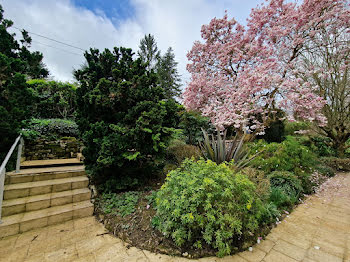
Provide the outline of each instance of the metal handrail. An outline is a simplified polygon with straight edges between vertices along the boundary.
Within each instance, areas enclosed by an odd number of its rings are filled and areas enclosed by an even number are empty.
[[[23,139],[20,134],[16,139],[14,143],[10,149],[0,167],[0,224],[2,223],[1,218],[2,210],[3,194],[4,190],[4,186],[6,170],[6,166],[18,143],[20,142],[20,143],[18,147],[18,151],[16,165],[16,171],[15,171],[17,174],[20,170],[20,164],[22,152],[23,143],[24,143]]]

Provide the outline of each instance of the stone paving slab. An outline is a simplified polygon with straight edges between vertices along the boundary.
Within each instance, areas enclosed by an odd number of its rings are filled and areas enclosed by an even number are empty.
[[[207,262],[291,262],[299,261],[312,262],[350,262],[350,173],[340,173],[326,184],[323,190],[316,195],[309,197],[304,203],[300,205],[259,244],[254,245],[252,252],[246,251],[235,255],[222,258],[211,257],[194,260],[178,257],[173,257],[161,254],[157,254],[131,247],[119,239],[107,233],[103,225],[97,222],[95,217],[82,218],[56,225],[47,227],[0,239],[0,261],[8,262],[35,261],[39,262],[44,261],[72,261],[95,262],[99,261],[134,262],[182,262],[186,261]]]

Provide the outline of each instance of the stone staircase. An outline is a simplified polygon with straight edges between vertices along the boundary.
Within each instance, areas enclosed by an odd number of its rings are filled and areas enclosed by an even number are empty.
[[[89,216],[93,215],[93,205],[90,200],[91,196],[91,192],[88,186],[89,181],[86,175],[84,167],[78,159],[58,159],[56,160],[42,160],[26,161],[21,164],[21,171],[18,173],[10,172],[6,174],[2,212],[2,222],[0,225],[0,238],[13,235],[34,229],[63,222],[77,218]]]

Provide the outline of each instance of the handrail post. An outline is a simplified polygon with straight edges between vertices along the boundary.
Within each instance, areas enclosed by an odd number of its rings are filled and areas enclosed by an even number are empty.
[[[16,165],[16,169],[15,173],[19,173],[20,169],[20,165],[21,161],[22,152],[24,141],[22,137],[21,136],[20,142],[18,147],[17,160]]]
[[[0,176],[0,225],[2,222],[1,218],[2,212],[2,206],[3,198],[4,186],[6,170],[5,168],[1,171]]]

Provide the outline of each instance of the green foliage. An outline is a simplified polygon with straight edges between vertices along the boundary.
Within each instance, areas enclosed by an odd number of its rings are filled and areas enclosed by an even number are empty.
[[[33,103],[33,95],[26,83],[27,78],[40,78],[48,76],[48,72],[42,62],[43,55],[38,52],[30,52],[28,48],[30,47],[31,39],[26,31],[22,31],[22,39],[17,41],[14,34],[8,32],[8,29],[13,25],[12,21],[5,19],[3,15],[4,11],[0,4],[0,137],[0,159],[3,160],[6,154],[17,137],[22,126],[22,121],[30,117]]]
[[[284,140],[285,130],[285,123],[282,119],[285,117],[285,113],[281,110],[276,110],[276,112],[270,114],[269,117],[269,121],[268,126],[265,130],[265,134],[257,137],[263,139],[268,142],[275,142],[279,143],[283,141]]]
[[[190,158],[194,157],[197,161],[200,158],[201,154],[200,149],[197,147],[193,145],[189,145],[184,142],[180,140],[172,140],[168,148],[167,149],[167,159],[173,163],[177,164],[175,165],[180,165],[186,158]]]
[[[139,59],[134,60],[132,50],[120,47],[112,50],[107,49],[100,53],[99,50],[93,49],[85,53],[86,65],[79,70],[75,71],[75,76],[81,85],[77,90],[77,122],[81,131],[85,148],[83,152],[86,166],[90,171],[93,182],[103,184],[110,180],[117,184],[121,181],[125,181],[124,177],[132,177],[138,180],[148,174],[152,175],[156,173],[154,169],[156,164],[162,160],[169,141],[179,121],[177,113],[179,105],[173,100],[169,99],[165,100],[163,89],[157,85],[157,75],[147,71],[144,63]]]
[[[315,165],[315,170],[321,174],[327,177],[333,177],[335,174],[335,170],[331,167],[324,164],[320,164],[316,166]]]
[[[119,215],[123,217],[131,214],[135,212],[135,208],[139,200],[140,196],[140,192],[132,191],[129,192],[123,193],[122,194],[108,193],[102,194],[101,200],[101,204],[103,212],[108,213],[106,214],[111,213]]]
[[[256,192],[259,197],[263,199],[267,198],[270,193],[270,182],[268,178],[266,177],[264,172],[250,167],[246,167],[241,170],[241,173],[247,176],[251,182],[252,181],[255,184],[256,188]]]
[[[306,122],[290,121],[286,121],[285,123],[284,132],[285,136],[293,136],[297,134],[301,131],[302,132],[310,129],[310,123]]]
[[[154,205],[156,203],[157,191],[152,190],[150,194],[145,197],[148,202],[149,205]]]
[[[262,141],[261,140],[251,145],[251,150],[252,154],[256,154],[256,152],[262,151],[251,163],[252,167],[262,169],[267,174],[268,174],[274,171],[287,171],[297,176],[301,182],[304,189],[304,193],[310,193],[311,188],[309,183],[310,175],[313,171],[314,167],[317,163],[316,155],[308,148],[300,144],[295,137],[287,136],[286,140],[281,143],[272,143],[268,144]]]
[[[272,189],[271,187],[270,199],[269,197],[270,202],[274,204],[277,208],[281,210],[293,206],[293,204],[297,202],[297,200],[295,196],[288,196],[281,188],[277,188],[273,187]]]
[[[154,69],[161,55],[159,49],[158,49],[156,41],[153,35],[149,34],[145,35],[143,39],[141,39],[139,46],[138,56],[140,57],[143,63],[147,64],[147,69],[149,70]]]
[[[328,157],[323,157],[321,160],[324,164],[334,169],[335,170],[346,171],[350,171],[350,158],[346,158]]]
[[[164,184],[158,192],[156,201],[157,217],[153,222],[164,235],[172,238],[177,245],[192,244],[195,248],[199,248],[205,243],[218,250],[218,256],[223,256],[231,253],[233,243],[240,238],[244,239],[248,232],[254,232],[258,227],[260,219],[264,216],[266,211],[263,207],[261,201],[256,195],[254,184],[243,174],[235,173],[224,163],[219,165],[209,160],[207,161],[203,160],[196,161],[187,159],[183,163],[181,167],[169,173]]]
[[[188,111],[184,109],[180,112],[180,121],[179,128],[181,128],[183,132],[183,134],[186,140],[184,141],[188,144],[194,145],[198,145],[199,142],[203,141],[203,136],[202,129],[207,130],[211,128],[213,128],[212,127],[208,118],[206,117],[200,116],[202,115],[198,112],[192,111]]]
[[[54,140],[58,139],[62,137],[77,137],[79,132],[77,124],[73,120],[59,119],[32,119],[25,122],[25,129],[22,130],[22,133],[25,138],[30,140],[34,140],[39,138],[43,138],[49,140]]]
[[[101,191],[108,193],[112,192],[123,191],[129,189],[133,189],[137,188],[140,184],[141,181],[136,177],[132,175],[129,176],[125,175],[123,176],[117,176],[111,177],[100,183],[102,184],[98,184],[98,189]],[[90,173],[90,178],[94,178]]]
[[[167,51],[164,55],[160,57],[156,66],[156,71],[159,78],[159,85],[163,88],[165,92],[165,96],[168,98],[172,98],[179,97],[181,94],[181,79],[179,73],[178,75],[177,67],[178,63],[175,60],[175,56],[171,47],[169,47]]]
[[[345,155],[348,157],[350,157],[350,137],[345,144],[346,149],[345,150]]]
[[[326,137],[317,136],[313,136],[312,138],[311,136],[311,148],[317,155],[322,156],[335,156],[336,154],[335,149],[331,147],[332,142],[330,138]]]
[[[300,195],[303,191],[303,188],[300,181],[297,176],[293,175],[291,172],[285,171],[275,171],[268,175],[272,189],[273,188],[278,188],[282,190],[286,195],[292,199],[298,199]]]
[[[38,118],[71,118],[74,116],[76,99],[76,88],[73,84],[54,81],[38,80],[36,79],[27,81],[28,86],[32,89],[35,100],[35,105],[33,111],[33,115]]]
[[[219,130],[217,130],[217,136],[212,135],[208,135],[206,131],[202,129],[204,140],[203,142],[199,144],[202,154],[204,158],[209,159],[219,164],[226,161],[227,162],[234,161],[236,169],[240,169],[248,165],[250,161],[256,157],[256,156],[249,157],[249,151],[246,147],[246,134],[241,135],[243,136],[236,135],[232,141],[226,141],[226,129],[222,137]]]
[[[272,143],[268,144],[260,140],[252,144],[251,145],[251,153],[256,155],[256,152],[261,152],[252,162],[252,166],[263,170],[266,174],[270,173],[274,171],[288,171],[297,175],[298,174],[304,172],[311,173],[314,165],[316,162],[316,156],[306,147],[301,145],[294,137],[288,136],[284,142],[280,143]]]
[[[180,96],[181,92],[181,79],[177,69],[178,64],[175,60],[175,56],[171,47],[170,46],[162,57],[160,50],[158,50],[157,44],[155,39],[153,35],[147,34],[140,42],[138,54],[141,59],[147,66],[148,71],[155,70],[158,80],[158,84],[164,91],[165,98],[169,99],[173,99]]]

